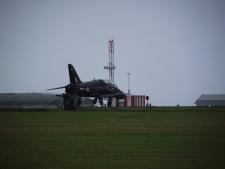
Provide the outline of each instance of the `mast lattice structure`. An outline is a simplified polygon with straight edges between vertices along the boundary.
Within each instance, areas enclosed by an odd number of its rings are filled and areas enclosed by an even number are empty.
[[[108,69],[109,71],[109,79],[113,84],[114,82],[114,69],[116,68],[114,64],[114,40],[112,39],[108,41],[108,45],[109,59],[109,64],[108,66],[104,66],[104,69]]]

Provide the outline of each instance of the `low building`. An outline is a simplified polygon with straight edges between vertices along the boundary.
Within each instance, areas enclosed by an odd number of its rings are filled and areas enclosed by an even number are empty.
[[[0,93],[0,108],[3,109],[9,109],[13,108],[18,109],[23,108],[21,109],[32,108],[58,108],[62,107],[63,102],[63,98],[56,95],[57,94],[41,93]]]
[[[202,94],[196,101],[196,103],[195,101],[196,106],[225,106],[225,94]]]
[[[126,95],[124,105],[126,107],[145,107],[145,96],[143,95]]]

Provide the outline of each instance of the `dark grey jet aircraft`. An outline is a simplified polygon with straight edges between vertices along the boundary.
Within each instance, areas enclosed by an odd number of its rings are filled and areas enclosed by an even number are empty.
[[[81,97],[92,97],[94,98],[93,103],[94,105],[99,99],[99,103],[103,106],[103,98],[108,98],[108,104],[107,102],[108,107],[111,107],[112,102],[112,98],[120,99],[124,99],[126,94],[122,92],[116,85],[112,83],[108,80],[101,80],[103,79],[89,81],[85,82],[82,82],[79,77],[73,66],[70,64],[68,64],[70,83],[66,86],[49,89],[47,90],[52,90],[65,88],[65,93],[63,94],[64,102],[64,108],[67,109],[76,109],[81,103]]]

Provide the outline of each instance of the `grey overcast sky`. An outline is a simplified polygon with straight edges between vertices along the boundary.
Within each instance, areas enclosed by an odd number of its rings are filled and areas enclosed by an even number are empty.
[[[103,68],[108,62],[108,52],[107,47],[108,39],[113,38],[115,42],[115,82],[123,91],[127,93],[127,72],[131,72],[131,94],[148,94],[153,105],[193,105],[200,94],[225,93],[225,0],[219,0],[121,0],[0,0],[0,92],[44,92],[48,88],[61,86],[69,82],[67,67],[68,63],[72,63],[83,81],[101,78],[108,78],[107,72]]]

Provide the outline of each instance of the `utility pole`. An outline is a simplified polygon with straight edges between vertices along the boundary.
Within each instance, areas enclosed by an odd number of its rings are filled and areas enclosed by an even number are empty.
[[[127,73],[128,77],[128,95],[130,95],[130,74],[132,73]]]

